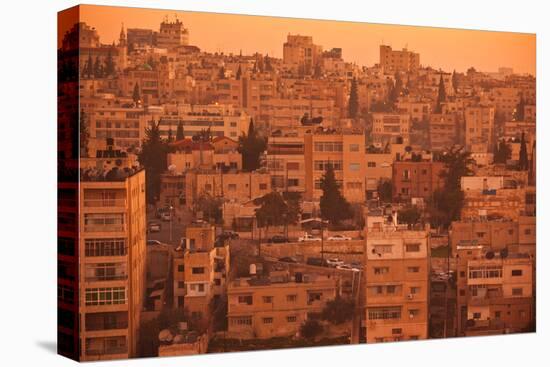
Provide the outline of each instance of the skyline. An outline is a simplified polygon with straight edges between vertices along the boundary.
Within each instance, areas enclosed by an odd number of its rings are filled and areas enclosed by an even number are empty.
[[[385,44],[397,49],[405,48],[420,53],[420,61],[422,65],[447,71],[465,72],[471,65],[477,70],[494,73],[500,67],[512,67],[515,73],[528,73],[536,76],[536,34],[412,26],[392,25],[337,21],[226,14],[118,7],[88,6],[81,6],[81,20],[97,29],[102,43],[108,44],[118,40],[122,23],[125,28],[148,28],[156,31],[164,18],[168,16],[169,20],[174,20],[175,14],[189,30],[190,44],[195,45],[207,52],[220,52],[238,54],[242,50],[243,54],[248,55],[258,52],[282,59],[282,50],[287,34],[298,34],[312,36],[314,43],[322,46],[326,50],[336,47],[342,48],[344,60],[363,66],[372,66],[378,62],[379,45]],[[271,23],[269,27],[264,26],[266,21]],[[236,18],[241,24],[235,24]]]

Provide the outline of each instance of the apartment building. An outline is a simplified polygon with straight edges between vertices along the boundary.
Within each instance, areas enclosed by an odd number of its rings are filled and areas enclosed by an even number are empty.
[[[343,196],[350,202],[365,202],[365,172],[366,168],[365,155],[365,139],[362,131],[338,131],[328,130],[318,133],[307,133],[304,138],[305,158],[305,171],[306,179],[304,200],[319,200],[322,195],[321,184],[321,179],[324,175],[329,165],[331,165]]]
[[[286,272],[282,271],[278,272],[273,271],[269,277],[237,278],[228,284],[228,334],[241,339],[266,338],[297,335],[301,326],[307,319],[318,318],[327,301],[332,300],[339,294],[337,278],[322,275],[297,273],[292,277]]]
[[[267,167],[271,175],[271,184],[273,189],[282,190],[282,191],[305,192],[305,183],[306,179],[304,150],[304,136],[286,136],[270,136],[268,140],[266,160]]]
[[[414,161],[408,160],[406,161],[394,161],[392,168],[392,174],[393,196],[399,200],[409,200],[413,198],[421,198],[430,199],[435,191],[444,187],[444,179],[441,175],[445,170],[445,165],[443,162],[429,161]]]
[[[314,67],[319,63],[322,56],[322,46],[314,44],[311,36],[294,35],[288,34],[287,36],[287,40],[283,45],[283,63],[296,72],[307,74],[311,73]]]
[[[240,136],[248,131],[250,119],[246,113],[240,109],[229,105],[214,104],[202,105],[181,104],[175,105],[166,104],[161,107],[150,107],[148,110],[149,115],[142,117],[149,122],[153,117],[156,122],[160,121],[159,129],[163,138],[167,139],[170,134],[175,138],[177,127],[181,122],[183,128],[185,137],[191,137],[203,131],[209,129],[213,137],[218,137],[225,136],[235,140]]]
[[[533,260],[529,255],[501,250],[500,252],[484,251],[480,245],[458,247],[457,268],[457,317],[458,335],[464,336],[505,334],[509,333],[534,331],[534,310],[533,285],[534,279]]]
[[[514,113],[521,98],[521,89],[513,87],[500,87],[491,89],[490,97],[493,102],[495,106],[495,113],[501,114],[505,120],[512,120]]]
[[[483,191],[471,190],[464,192],[464,203],[461,212],[461,219],[477,218],[481,216],[485,218],[489,216],[508,218],[514,220],[523,215],[533,215],[534,209],[527,206],[527,201],[533,201],[535,198],[530,195],[531,189],[523,187],[517,188],[505,188],[497,190],[487,190]]]
[[[187,226],[182,244],[174,251],[173,264],[173,292],[174,308],[185,309],[193,320],[206,330],[211,320],[212,308],[212,300],[220,297],[225,293],[226,285],[226,278],[229,268],[229,250],[227,246],[215,247],[215,232],[214,227],[206,223],[198,223]]]
[[[393,155],[390,153],[366,153],[365,157],[366,165],[365,173],[366,177],[366,186],[367,198],[372,198],[375,192],[377,192],[380,181],[392,179],[392,173]]]
[[[180,46],[184,46],[189,44],[189,33],[188,29],[184,27],[183,23],[178,19],[172,22],[165,19],[160,25],[160,29],[156,36],[156,47],[161,48],[172,49]]]
[[[380,45],[379,52],[379,63],[386,73],[390,74],[398,71],[405,72],[414,72],[418,70],[420,66],[420,57],[419,53],[412,52],[404,48],[401,51],[397,50],[393,50],[391,46],[385,45]]]
[[[89,129],[90,139],[93,147],[95,139],[95,145],[99,144],[98,142],[109,138],[114,140],[114,145],[119,148],[127,149],[131,147],[140,147],[142,142],[145,137],[146,119],[142,118],[145,114],[142,108],[115,106],[105,106],[96,108],[89,115]]]
[[[459,122],[457,115],[453,113],[447,114],[431,114],[429,121],[430,146],[432,150],[437,150],[442,151],[460,143],[461,137]]]
[[[225,172],[232,170],[238,170],[242,169],[242,155],[237,151],[238,147],[238,142],[226,137],[215,137],[212,142],[197,142],[190,139],[185,139],[168,144],[173,149],[173,153],[168,153],[167,158],[167,165],[171,171],[180,174],[192,169],[200,169],[215,170]]]
[[[80,328],[81,358],[88,361],[108,359],[128,358],[137,356],[137,341],[140,325],[140,315],[143,308],[145,293],[146,271],[146,212],[145,189],[145,171],[136,171],[120,172],[114,176],[81,177],[80,190],[80,259],[79,271],[81,275],[79,280],[80,296]]]
[[[485,152],[492,151],[493,144],[495,143],[494,136],[495,107],[490,106],[483,106],[470,106],[465,108],[465,135],[464,135],[466,147],[472,151],[477,152],[481,151]]]
[[[419,230],[410,230],[396,224],[378,223],[373,222],[372,227],[366,227],[365,283],[366,287],[365,312],[365,319],[366,337],[367,343],[372,343],[405,340],[415,340],[428,338],[428,312],[430,261],[430,246],[429,231]]]
[[[375,143],[385,144],[398,138],[402,138],[404,143],[408,144],[410,140],[410,134],[411,128],[410,115],[406,113],[372,113],[373,121],[372,138]]]

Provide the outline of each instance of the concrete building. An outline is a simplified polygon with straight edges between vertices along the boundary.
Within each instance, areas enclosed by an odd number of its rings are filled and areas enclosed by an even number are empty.
[[[80,246],[80,321],[81,359],[87,361],[136,357],[137,353],[137,341],[140,325],[140,317],[145,296],[146,232],[145,171],[141,170],[134,173],[84,179],[80,182]]]
[[[174,173],[181,174],[188,170],[199,169],[214,170],[224,172],[231,170],[238,170],[242,169],[242,156],[237,150],[238,146],[238,142],[226,137],[215,137],[212,142],[205,143],[203,142],[196,142],[191,139],[185,139],[168,144],[172,147],[173,152],[167,154],[167,165]]]
[[[172,49],[181,46],[185,46],[189,44],[189,33],[188,29],[184,27],[183,23],[178,19],[172,22],[165,20],[160,24],[160,28],[159,32],[156,36],[156,47],[161,48]]]
[[[319,63],[322,56],[322,46],[313,44],[313,38],[310,36],[294,35],[288,34],[287,39],[283,46],[283,63],[287,65],[293,70],[299,73],[306,74],[310,74],[315,66]]]
[[[504,334],[518,332],[535,331],[534,316],[533,269],[534,263],[530,256],[524,254],[484,251],[481,245],[459,247],[457,262],[457,297],[458,335],[467,336]]]
[[[465,144],[470,151],[478,152],[480,151],[485,152],[492,151],[494,140],[494,131],[495,111],[494,107],[488,106],[471,106],[465,108]]]
[[[413,198],[420,198],[427,199],[431,198],[434,192],[439,189],[443,188],[444,184],[444,178],[440,175],[445,171],[445,166],[443,162],[425,161],[414,161],[409,160],[405,161],[394,161],[392,168],[392,174],[393,196],[399,200],[409,200]]]
[[[227,246],[215,247],[215,234],[214,227],[206,223],[188,225],[181,245],[174,251],[173,264],[173,292],[174,308],[185,309],[193,321],[200,326],[200,330],[206,330],[210,324],[213,311],[212,307],[217,305],[221,297],[225,295],[226,287],[226,279],[229,269],[229,250]]]
[[[143,118],[145,114],[143,108],[115,106],[110,107],[99,107],[89,114],[89,132],[91,141],[96,140],[104,141],[108,138],[113,138],[115,147],[126,149],[133,147],[140,147],[142,142],[145,137],[146,119]]]
[[[270,136],[268,140],[266,162],[267,160],[267,167],[271,175],[271,184],[273,189],[285,191],[291,191],[304,193],[306,184],[305,159],[305,144],[303,136]]]
[[[399,226],[383,223],[375,223],[366,229],[366,251],[365,262],[366,306],[365,323],[367,343],[407,340],[428,339],[428,312],[430,260],[430,246],[429,231],[408,230]]]
[[[327,301],[334,299],[338,293],[338,283],[336,278],[319,275],[297,273],[294,277],[290,277],[288,272],[273,273],[268,277],[239,278],[230,282],[228,288],[228,334],[244,339],[261,338],[270,338],[280,336],[293,336],[298,333],[301,325],[308,319],[318,317]]]
[[[400,51],[398,50],[393,50],[391,46],[384,45],[380,45],[379,60],[379,64],[384,70],[384,72],[390,74],[398,71],[407,72],[414,72],[418,70],[420,66],[420,54],[410,51],[405,48]]]
[[[430,146],[432,150],[436,150],[442,151],[460,143],[461,137],[459,122],[456,114],[452,113],[446,114],[432,114],[429,119],[429,128]]]
[[[404,143],[408,144],[410,140],[410,134],[411,128],[410,115],[406,113],[373,113],[373,121],[372,138],[374,142],[385,144],[398,138],[402,138]]]
[[[362,131],[345,131],[335,132],[331,130],[320,133],[307,133],[304,138],[305,158],[305,172],[306,176],[305,195],[305,200],[319,200],[322,194],[321,185],[321,179],[325,173],[328,165],[332,165],[336,179],[343,195],[349,202],[365,202],[365,177],[366,163],[364,159],[365,155],[365,140]]]

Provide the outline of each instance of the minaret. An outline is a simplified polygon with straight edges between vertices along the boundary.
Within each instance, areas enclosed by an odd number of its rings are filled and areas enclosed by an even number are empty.
[[[118,50],[118,60],[117,64],[119,71],[123,71],[127,66],[127,54],[128,50],[127,45],[126,33],[124,29],[124,25],[122,22],[119,38],[119,43],[117,48]]]

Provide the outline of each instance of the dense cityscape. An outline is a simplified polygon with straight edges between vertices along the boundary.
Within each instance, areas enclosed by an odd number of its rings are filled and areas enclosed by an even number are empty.
[[[345,60],[346,49],[316,44],[315,35],[288,34],[282,48],[282,58],[259,53],[249,54],[202,51],[185,24],[185,13],[164,18],[157,29],[121,27],[119,40],[102,44],[100,29],[80,21],[62,34],[58,55],[59,202],[58,252],[59,352],[87,361],[137,357],[188,355],[209,353],[535,332],[536,178],[536,77],[503,66],[496,71],[478,71],[475,64],[465,72],[436,69],[422,63],[421,53],[380,43],[378,63],[363,66]]]

